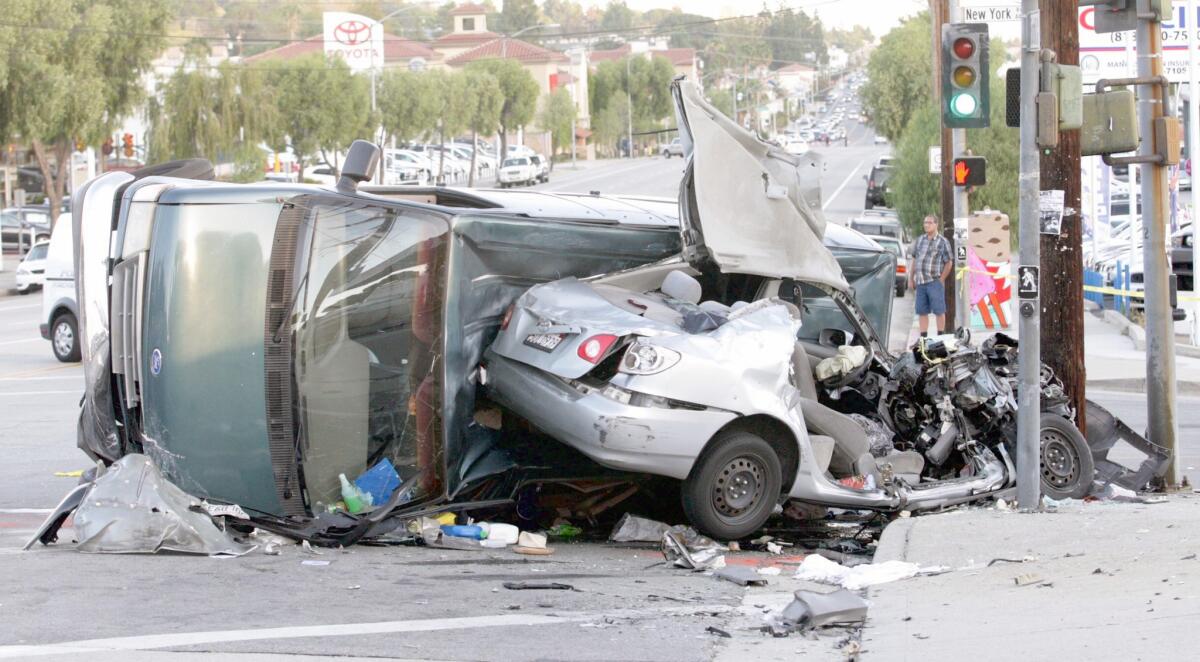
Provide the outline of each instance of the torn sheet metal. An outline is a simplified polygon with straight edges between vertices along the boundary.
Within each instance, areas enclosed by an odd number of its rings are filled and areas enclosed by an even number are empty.
[[[1169,449],[1157,445],[1134,431],[1104,408],[1091,400],[1086,401],[1086,439],[1091,450],[1096,470],[1096,481],[1102,484],[1114,483],[1129,490],[1138,491],[1147,489],[1152,482],[1164,475],[1170,463],[1171,454]],[[1109,452],[1121,441],[1145,455],[1141,463],[1134,469],[1108,459]]]
[[[701,570],[724,567],[724,547],[705,537],[698,535],[690,541],[686,538],[685,534],[677,531],[667,531],[662,538],[662,551],[666,560],[678,567],[694,570]]]
[[[828,594],[802,590],[795,591],[794,601],[781,612],[768,617],[768,623],[773,634],[777,636],[785,636],[793,630],[804,630],[837,624],[862,623],[866,619],[868,604],[865,600],[848,590],[842,589]]]
[[[715,570],[713,574],[714,578],[731,582],[743,586],[764,586],[768,583],[766,579],[759,574],[754,568],[742,565],[736,566],[726,566]]]
[[[130,454],[121,458],[96,479],[74,514],[74,528],[79,542],[76,549],[81,552],[104,553],[155,553],[159,551],[169,551],[217,556],[239,556],[253,550],[256,546],[239,544],[227,532],[220,530],[203,508],[200,500],[186,493],[165,479],[147,455]]]

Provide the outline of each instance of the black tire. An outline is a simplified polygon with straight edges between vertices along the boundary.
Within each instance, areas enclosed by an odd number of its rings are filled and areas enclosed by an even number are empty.
[[[774,449],[758,435],[740,430],[726,430],[717,435],[697,462],[682,486],[682,504],[689,521],[700,531],[717,539],[727,540],[744,538],[761,528],[772,513],[781,493],[781,463]]]
[[[50,327],[52,350],[58,361],[66,363],[77,362],[81,361],[81,353],[77,322],[74,315],[67,311],[56,316]]]
[[[1041,417],[1040,444],[1040,469],[1042,493],[1056,500],[1071,498],[1082,499],[1091,491],[1095,472],[1094,461],[1085,438],[1070,421],[1057,414],[1043,413]]]
[[[875,205],[874,204],[870,198],[866,198],[864,208],[867,210],[873,209]]]

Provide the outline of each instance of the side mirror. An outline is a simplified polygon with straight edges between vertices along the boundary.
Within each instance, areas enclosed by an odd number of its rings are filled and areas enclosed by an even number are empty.
[[[794,305],[798,305],[798,288],[794,279],[784,277],[780,282],[778,293],[778,298]]]
[[[355,140],[350,147],[337,184],[338,190],[344,193],[352,193],[356,192],[358,184],[373,178],[380,159],[381,151],[376,144],[363,140]]]

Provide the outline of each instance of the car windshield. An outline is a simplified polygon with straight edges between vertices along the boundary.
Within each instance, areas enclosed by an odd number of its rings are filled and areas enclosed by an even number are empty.
[[[503,164],[505,167],[514,166],[521,166],[529,164],[529,159],[521,157],[523,158],[514,158],[506,159]]]
[[[901,248],[899,242],[894,239],[882,237],[874,237],[873,239],[879,244],[890,252],[898,256],[901,256]]]
[[[41,260],[46,257],[48,244],[43,243],[34,246],[27,254],[25,258],[26,261]]]
[[[334,504],[339,498],[339,473],[352,479],[386,458],[395,467],[405,488],[412,488],[413,499],[434,495],[442,488],[440,434],[442,339],[441,326],[448,229],[443,221],[430,217],[404,215],[387,208],[345,203],[312,204],[297,235],[296,312],[292,349],[296,420],[309,506]]]
[[[868,235],[876,235],[890,237],[899,237],[899,224],[875,221],[866,221],[857,219],[850,222],[850,227],[853,229]]]

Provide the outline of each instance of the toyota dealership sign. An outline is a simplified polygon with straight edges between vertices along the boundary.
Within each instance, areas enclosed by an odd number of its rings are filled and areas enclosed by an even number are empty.
[[[351,70],[355,72],[381,68],[384,63],[384,36],[382,27],[371,18],[346,12],[324,12],[324,51],[327,57],[336,57],[345,61]]]

